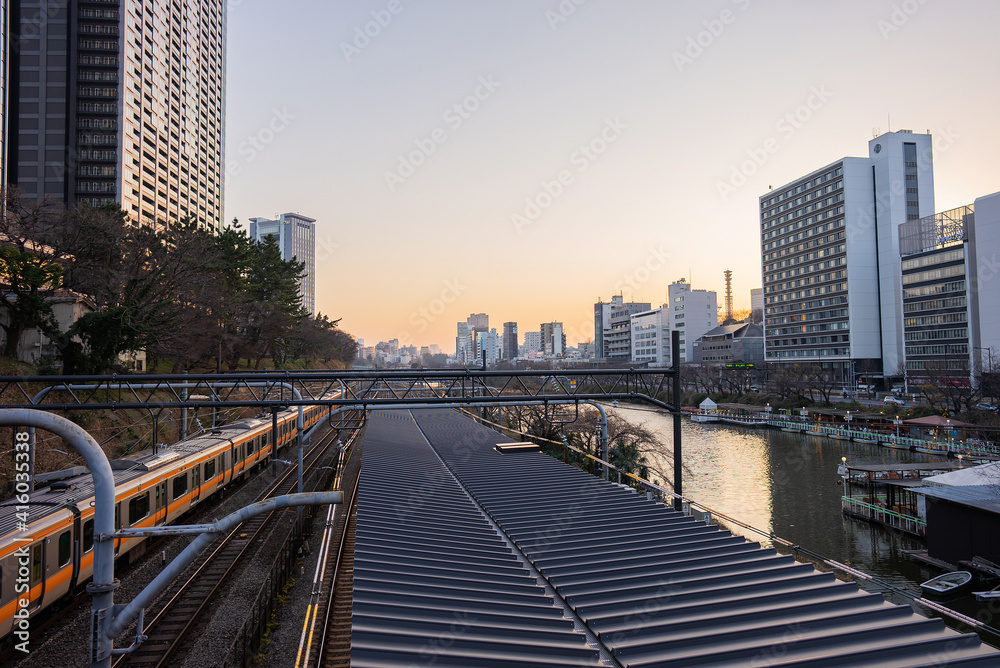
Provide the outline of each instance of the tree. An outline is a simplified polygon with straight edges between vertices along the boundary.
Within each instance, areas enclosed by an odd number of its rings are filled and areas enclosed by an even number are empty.
[[[205,325],[208,310],[214,305],[213,242],[211,233],[190,220],[182,220],[171,226],[157,227],[133,224],[126,213],[113,206],[95,208],[83,205],[74,211],[72,262],[70,276],[74,289],[92,296],[99,309],[75,322],[69,333],[79,337],[84,343],[86,372],[98,373],[120,367],[119,357],[122,352],[144,349],[151,358],[169,357],[188,362],[198,357],[203,338],[191,335]]]
[[[60,242],[67,220],[65,208],[58,203],[40,202],[22,199],[18,190],[11,188],[5,194],[8,212],[0,220],[0,271],[4,285],[0,290],[0,304],[4,306],[6,318],[2,324],[6,337],[2,355],[16,358],[19,343],[25,330],[34,326],[50,337],[59,331],[53,319],[51,306],[46,297],[48,291],[61,287],[64,269],[60,263],[66,258],[66,253]]]

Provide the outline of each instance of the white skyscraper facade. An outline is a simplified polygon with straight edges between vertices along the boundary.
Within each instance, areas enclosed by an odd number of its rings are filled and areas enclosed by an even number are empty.
[[[934,213],[932,148],[930,136],[901,131],[881,135],[870,141],[868,158],[844,158],[773,190],[760,198],[760,220],[763,275],[766,361],[774,364],[818,364],[833,378],[850,384],[860,372],[867,376],[902,375],[903,355],[903,310],[898,226]]]
[[[282,258],[287,261],[295,260],[305,264],[304,274],[299,283],[303,306],[311,315],[316,316],[315,263],[315,219],[292,213],[285,213],[275,220],[260,218],[250,218],[250,236],[258,241],[262,241],[269,237],[274,239],[278,245]]]

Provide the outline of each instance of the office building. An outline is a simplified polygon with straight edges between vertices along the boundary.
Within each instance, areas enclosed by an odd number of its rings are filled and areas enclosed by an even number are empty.
[[[7,0],[0,0],[0,187],[6,188],[7,182],[8,139],[7,134],[9,110],[8,106],[9,96],[9,26],[10,8]]]
[[[495,328],[487,332],[476,332],[475,352],[475,361],[481,364],[484,360],[488,366],[495,365],[499,360],[499,355],[500,351],[498,334]]]
[[[973,204],[905,223],[899,229],[906,370],[906,379],[910,385],[925,382],[937,384],[970,385],[981,370],[990,370],[992,354],[1000,342],[995,328],[1000,325],[996,313],[1000,304],[1000,286],[995,286],[1000,252],[1000,193],[977,199]]]
[[[763,328],[755,324],[743,323],[739,324],[720,326],[706,333],[694,342],[692,362],[702,364],[713,364],[720,365],[738,363],[761,365],[764,360],[764,345]]]
[[[527,358],[542,351],[541,335],[541,331],[535,331],[531,332],[525,332],[523,343],[520,349],[520,356],[523,358]]]
[[[668,329],[679,331],[680,343],[681,363],[692,361],[694,343],[697,339],[718,326],[718,301],[716,292],[702,289],[696,290],[683,278],[668,286],[668,301],[665,307],[669,309]]]
[[[9,117],[8,181],[20,187],[27,197],[60,199],[70,205],[85,202],[95,206],[117,202],[137,223],[166,224],[187,216],[215,230],[222,222],[225,101],[226,1],[201,0],[197,3],[75,0],[53,3],[41,0],[24,0],[17,4],[17,23],[10,26],[11,40],[19,46],[11,52],[10,70],[17,85],[9,91],[11,109],[19,110]]]
[[[560,357],[564,355],[566,350],[566,338],[562,323],[558,322],[544,323],[540,326],[541,351],[546,355],[550,355]]]
[[[666,304],[657,309],[634,314],[630,318],[631,360],[636,363],[645,363],[651,366],[665,367],[672,365],[670,318],[670,309]]]
[[[467,322],[457,322],[456,349],[455,359],[459,363],[467,363],[473,353],[470,350],[470,330]]]
[[[764,303],[763,292],[763,288],[755,288],[750,290],[750,306],[751,312],[758,311],[763,312]]]
[[[931,136],[903,130],[884,134],[870,141],[868,158],[844,158],[760,196],[760,220],[765,316],[765,355],[768,362],[782,364],[818,364],[835,380],[853,383],[857,373],[877,378],[903,370],[903,310],[898,228],[905,223],[934,213],[933,176]]]
[[[503,353],[502,358],[508,360],[513,360],[517,358],[519,353],[518,328],[516,322],[508,322],[503,324],[502,347]]]
[[[595,313],[595,357],[604,359],[610,362],[627,362],[631,355],[631,341],[630,318],[633,314],[649,311],[651,307],[651,303],[625,302],[622,295],[613,296],[610,303],[599,302],[594,305]]]
[[[299,282],[300,293],[303,307],[312,315],[316,316],[315,295],[315,277],[316,273],[315,258],[315,220],[298,214],[285,213],[275,220],[260,218],[251,218],[249,234],[254,239],[261,242],[270,237],[277,243],[283,259],[287,261],[295,260],[305,264],[304,273]]]

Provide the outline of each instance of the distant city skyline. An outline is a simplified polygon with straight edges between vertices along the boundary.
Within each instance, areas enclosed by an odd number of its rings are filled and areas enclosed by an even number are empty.
[[[877,132],[906,128],[934,135],[935,209],[948,210],[1000,189],[1000,131],[992,114],[1000,99],[995,77],[1000,61],[992,30],[1000,17],[1000,5],[982,0],[906,4],[880,0],[775,5],[742,0],[694,3],[629,0],[619,3],[399,3],[353,0],[332,4],[291,0],[277,14],[265,3],[243,2],[229,7],[226,219],[241,219],[294,206],[316,217],[317,308],[358,338],[450,346],[456,322],[475,312],[487,312],[499,323],[516,320],[522,333],[550,321],[564,322],[569,346],[593,337],[593,303],[622,291],[627,300],[663,304],[668,284],[683,277],[697,287],[724,294],[724,269],[734,270],[735,309],[750,308],[750,289],[760,287],[759,196],[844,156],[866,156],[866,142]],[[260,49],[260,35],[297,49]]]

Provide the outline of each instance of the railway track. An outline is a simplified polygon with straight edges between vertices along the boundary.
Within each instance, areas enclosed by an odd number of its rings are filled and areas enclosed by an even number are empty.
[[[115,666],[138,666],[159,668],[174,663],[170,660],[183,649],[193,629],[217,593],[230,576],[259,542],[258,538],[264,535],[278,517],[294,516],[295,511],[284,510],[252,518],[238,527],[215,548],[201,556],[195,571],[178,589],[145,627],[144,633],[148,638],[134,652],[122,656],[115,662]],[[304,476],[314,469],[337,440],[339,433],[331,430],[320,437],[315,445],[304,456]],[[296,467],[289,467],[270,488],[258,496],[256,501],[293,492],[297,483]]]
[[[363,443],[353,446],[348,452],[341,455],[333,488],[345,492],[345,503],[338,506],[331,506],[324,529],[320,552],[296,658],[295,667],[330,666],[350,668],[351,619],[353,590],[354,534],[358,481],[363,453]]]

